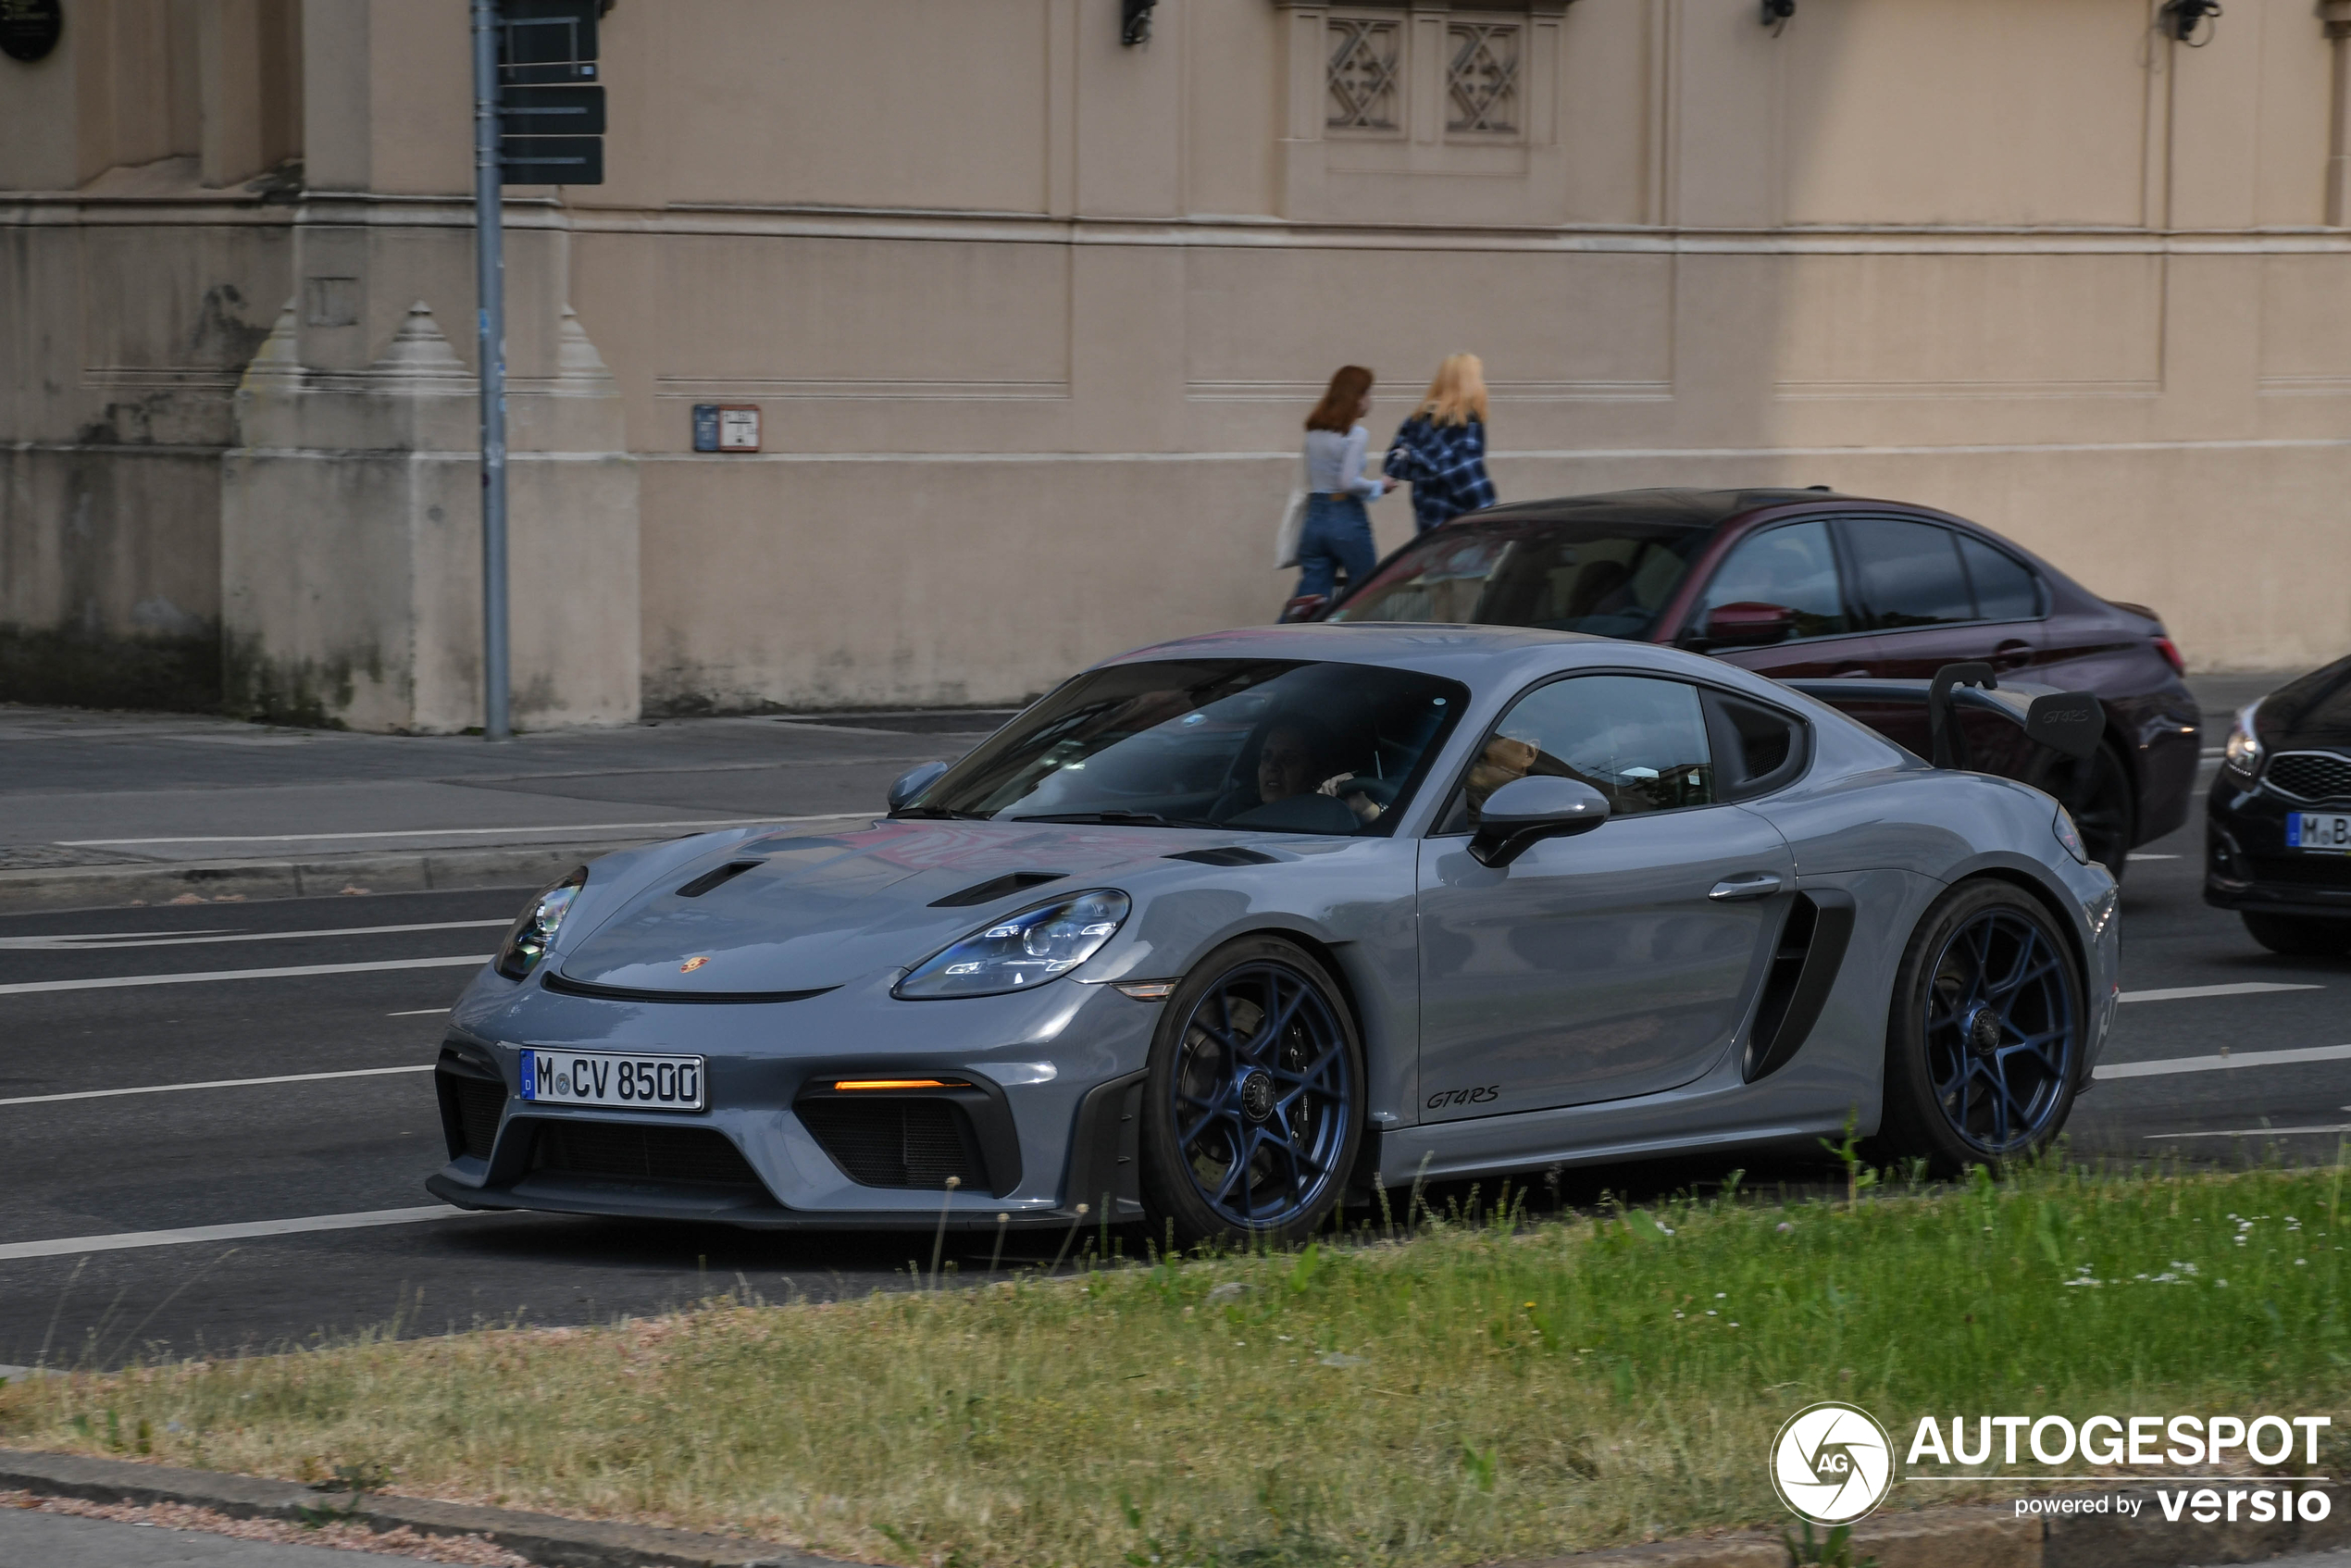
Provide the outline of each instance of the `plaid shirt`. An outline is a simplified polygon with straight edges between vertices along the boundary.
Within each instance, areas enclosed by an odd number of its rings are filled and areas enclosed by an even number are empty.
[[[1418,414],[1400,427],[1384,462],[1384,472],[1412,484],[1416,529],[1424,532],[1467,513],[1493,505],[1498,498],[1484,464],[1485,433],[1482,422],[1473,417],[1462,425],[1437,425]]]

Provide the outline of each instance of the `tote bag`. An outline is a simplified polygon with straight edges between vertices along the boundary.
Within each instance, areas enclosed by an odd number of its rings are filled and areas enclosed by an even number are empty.
[[[1289,569],[1298,566],[1303,526],[1308,508],[1309,492],[1300,484],[1290,492],[1277,529],[1275,554],[1277,569]]]

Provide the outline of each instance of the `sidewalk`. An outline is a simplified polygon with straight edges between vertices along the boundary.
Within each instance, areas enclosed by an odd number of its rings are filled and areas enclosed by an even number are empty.
[[[0,705],[0,908],[85,907],[227,896],[261,897],[442,887],[518,886],[551,878],[585,855],[717,826],[754,821],[855,819],[880,812],[889,782],[915,763],[960,755],[1011,715],[1009,709],[690,719],[526,736],[498,746],[469,737],[399,737],[271,728],[203,716],[105,713]]]
[[[951,710],[664,720],[618,728],[527,735],[497,746],[468,737],[399,737],[273,728],[201,716],[105,713],[0,704],[0,909],[92,907],[195,898],[246,898],[540,884],[596,852],[715,827],[753,821],[850,822],[882,811],[888,783],[915,763],[959,756],[1011,716],[1012,710]],[[2205,716],[2207,750],[2220,746],[2233,711],[2300,672],[2192,677]]]

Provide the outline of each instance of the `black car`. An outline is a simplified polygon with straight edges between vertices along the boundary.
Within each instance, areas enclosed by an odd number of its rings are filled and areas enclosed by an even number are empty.
[[[1399,548],[1337,602],[1292,600],[1284,619],[1461,622],[1540,627],[1683,646],[1780,679],[1929,678],[1946,666],[1980,661],[2018,680],[2096,693],[2108,714],[2107,740],[2090,758],[2055,770],[1994,721],[1970,717],[1971,766],[2031,781],[2065,801],[2094,856],[2121,877],[2132,849],[2183,826],[2193,808],[2200,735],[2198,707],[2182,679],[2182,657],[2152,609],[2103,598],[2007,539],[1965,519],[1914,504],[1797,489],[1699,491],[1661,488],[1514,504],[1462,517]],[[1917,705],[1839,706],[1922,755],[1930,750],[1924,714]]]
[[[2290,683],[2239,712],[2228,739],[2222,765],[2208,796],[2205,896],[2212,905],[2238,911],[2252,938],[2273,952],[2302,957],[2351,952],[2351,658],[2345,658]]]

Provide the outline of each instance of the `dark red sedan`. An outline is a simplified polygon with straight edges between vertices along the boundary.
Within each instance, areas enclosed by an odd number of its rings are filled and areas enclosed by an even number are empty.
[[[2102,598],[2012,542],[1961,518],[1916,505],[1807,490],[1698,491],[1656,489],[1509,504],[1467,516],[1413,540],[1334,604],[1294,600],[1283,618],[1523,625],[1694,648],[1773,678],[1929,678],[1943,665],[1981,660],[2019,679],[2096,693],[2108,715],[2107,743],[2096,756],[2054,778],[1997,726],[1969,732],[1977,767],[2030,778],[2068,802],[2093,855],[2121,877],[2131,848],[2176,829],[2190,812],[2199,749],[2198,707],[2182,679],[2182,659],[2153,610]],[[1855,715],[1917,752],[1928,749],[1922,709],[1894,706]]]

